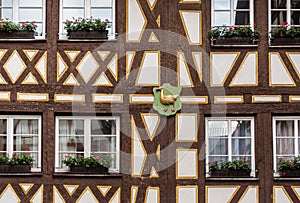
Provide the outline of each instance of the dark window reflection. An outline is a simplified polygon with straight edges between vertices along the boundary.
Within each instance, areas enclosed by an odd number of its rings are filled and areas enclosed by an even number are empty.
[[[237,9],[249,9],[249,0],[235,0],[234,3],[234,8]]]
[[[286,11],[272,11],[271,15],[271,19],[272,25],[281,25],[282,23],[287,21],[287,15]]]
[[[291,0],[291,8],[294,9],[300,9],[300,0]]]
[[[237,11],[233,14],[235,14],[235,23],[233,24],[238,25],[246,25],[250,24],[250,15],[248,11]]]
[[[300,11],[292,11],[291,14],[291,24],[294,25],[299,25],[300,23],[299,24],[300,20],[299,21],[300,17]]]
[[[286,0],[272,0],[271,3],[271,9],[282,9],[286,8],[287,2]]]

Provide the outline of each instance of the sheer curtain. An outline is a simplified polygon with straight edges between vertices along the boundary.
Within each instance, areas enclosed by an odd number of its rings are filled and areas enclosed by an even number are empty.
[[[276,124],[276,133],[277,141],[276,139],[277,149],[277,155],[293,155],[294,153],[294,121],[277,121]]]

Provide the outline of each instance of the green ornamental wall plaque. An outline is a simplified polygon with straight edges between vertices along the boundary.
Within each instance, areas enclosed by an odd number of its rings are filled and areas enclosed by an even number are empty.
[[[163,86],[153,88],[154,98],[153,107],[159,114],[163,115],[168,116],[176,114],[176,112],[180,110],[182,106],[181,102],[179,98],[181,91],[181,87],[175,87],[169,84],[170,83],[166,83],[162,85]]]

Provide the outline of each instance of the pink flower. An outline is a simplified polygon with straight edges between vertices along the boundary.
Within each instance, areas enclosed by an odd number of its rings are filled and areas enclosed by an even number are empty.
[[[109,22],[109,20],[107,19],[105,19],[105,22]]]
[[[100,26],[104,27],[106,25],[103,23],[101,23]]]
[[[30,164],[30,168],[34,167],[33,166],[33,164]]]
[[[67,159],[68,157],[68,155],[64,155],[64,158]]]
[[[95,159],[98,160],[101,158],[99,156],[95,156]]]
[[[282,37],[285,35],[282,33],[281,32],[279,36]]]
[[[25,22],[22,22],[22,23],[23,28],[26,24]]]
[[[254,28],[258,25],[256,23],[253,24]]]
[[[283,22],[282,25],[288,25],[288,22]]]

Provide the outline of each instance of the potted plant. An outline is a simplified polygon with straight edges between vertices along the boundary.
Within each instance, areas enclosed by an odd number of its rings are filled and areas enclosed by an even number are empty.
[[[1,19],[0,22],[0,39],[34,39],[35,29],[36,31],[37,26],[34,21],[32,22],[23,22],[19,24],[16,24],[11,21]]]
[[[300,157],[295,157],[292,159],[286,159],[288,160],[279,159],[278,165],[279,173],[281,177],[300,177]]]
[[[254,23],[254,27],[252,28],[249,26],[230,26],[230,27],[223,25],[225,26],[217,26],[212,28],[208,33],[211,39],[213,45],[247,45],[252,44],[257,41],[260,32]]]
[[[77,18],[79,19],[67,20],[64,22],[65,26],[66,31],[67,29],[69,39],[108,39],[107,35],[108,33],[107,26],[108,28],[109,23],[110,23],[108,19],[101,21],[101,19],[94,19],[93,17],[87,18],[79,18],[81,17]]]
[[[209,172],[212,177],[249,177],[250,175],[251,169],[251,165],[250,160],[245,159],[247,158],[242,158],[244,159],[230,161],[226,161],[224,162],[223,160],[217,161],[211,162],[213,163],[208,163],[209,165]]]
[[[31,172],[32,165],[34,160],[33,157],[29,156],[31,155],[26,153],[18,154],[14,153],[12,157],[9,157],[5,155],[1,155],[0,158],[0,173],[12,173],[10,172],[26,173]]]
[[[111,156],[109,155],[98,155],[94,156],[87,157],[79,156],[81,157],[71,156],[67,156],[62,162],[67,166],[70,168],[70,173],[89,173],[104,174],[108,174],[108,170],[111,165],[113,160]]]
[[[289,26],[287,22],[283,22],[280,26],[274,29],[270,32],[271,38],[271,44],[274,45],[285,45],[300,44],[300,28],[296,28],[293,26]]]

